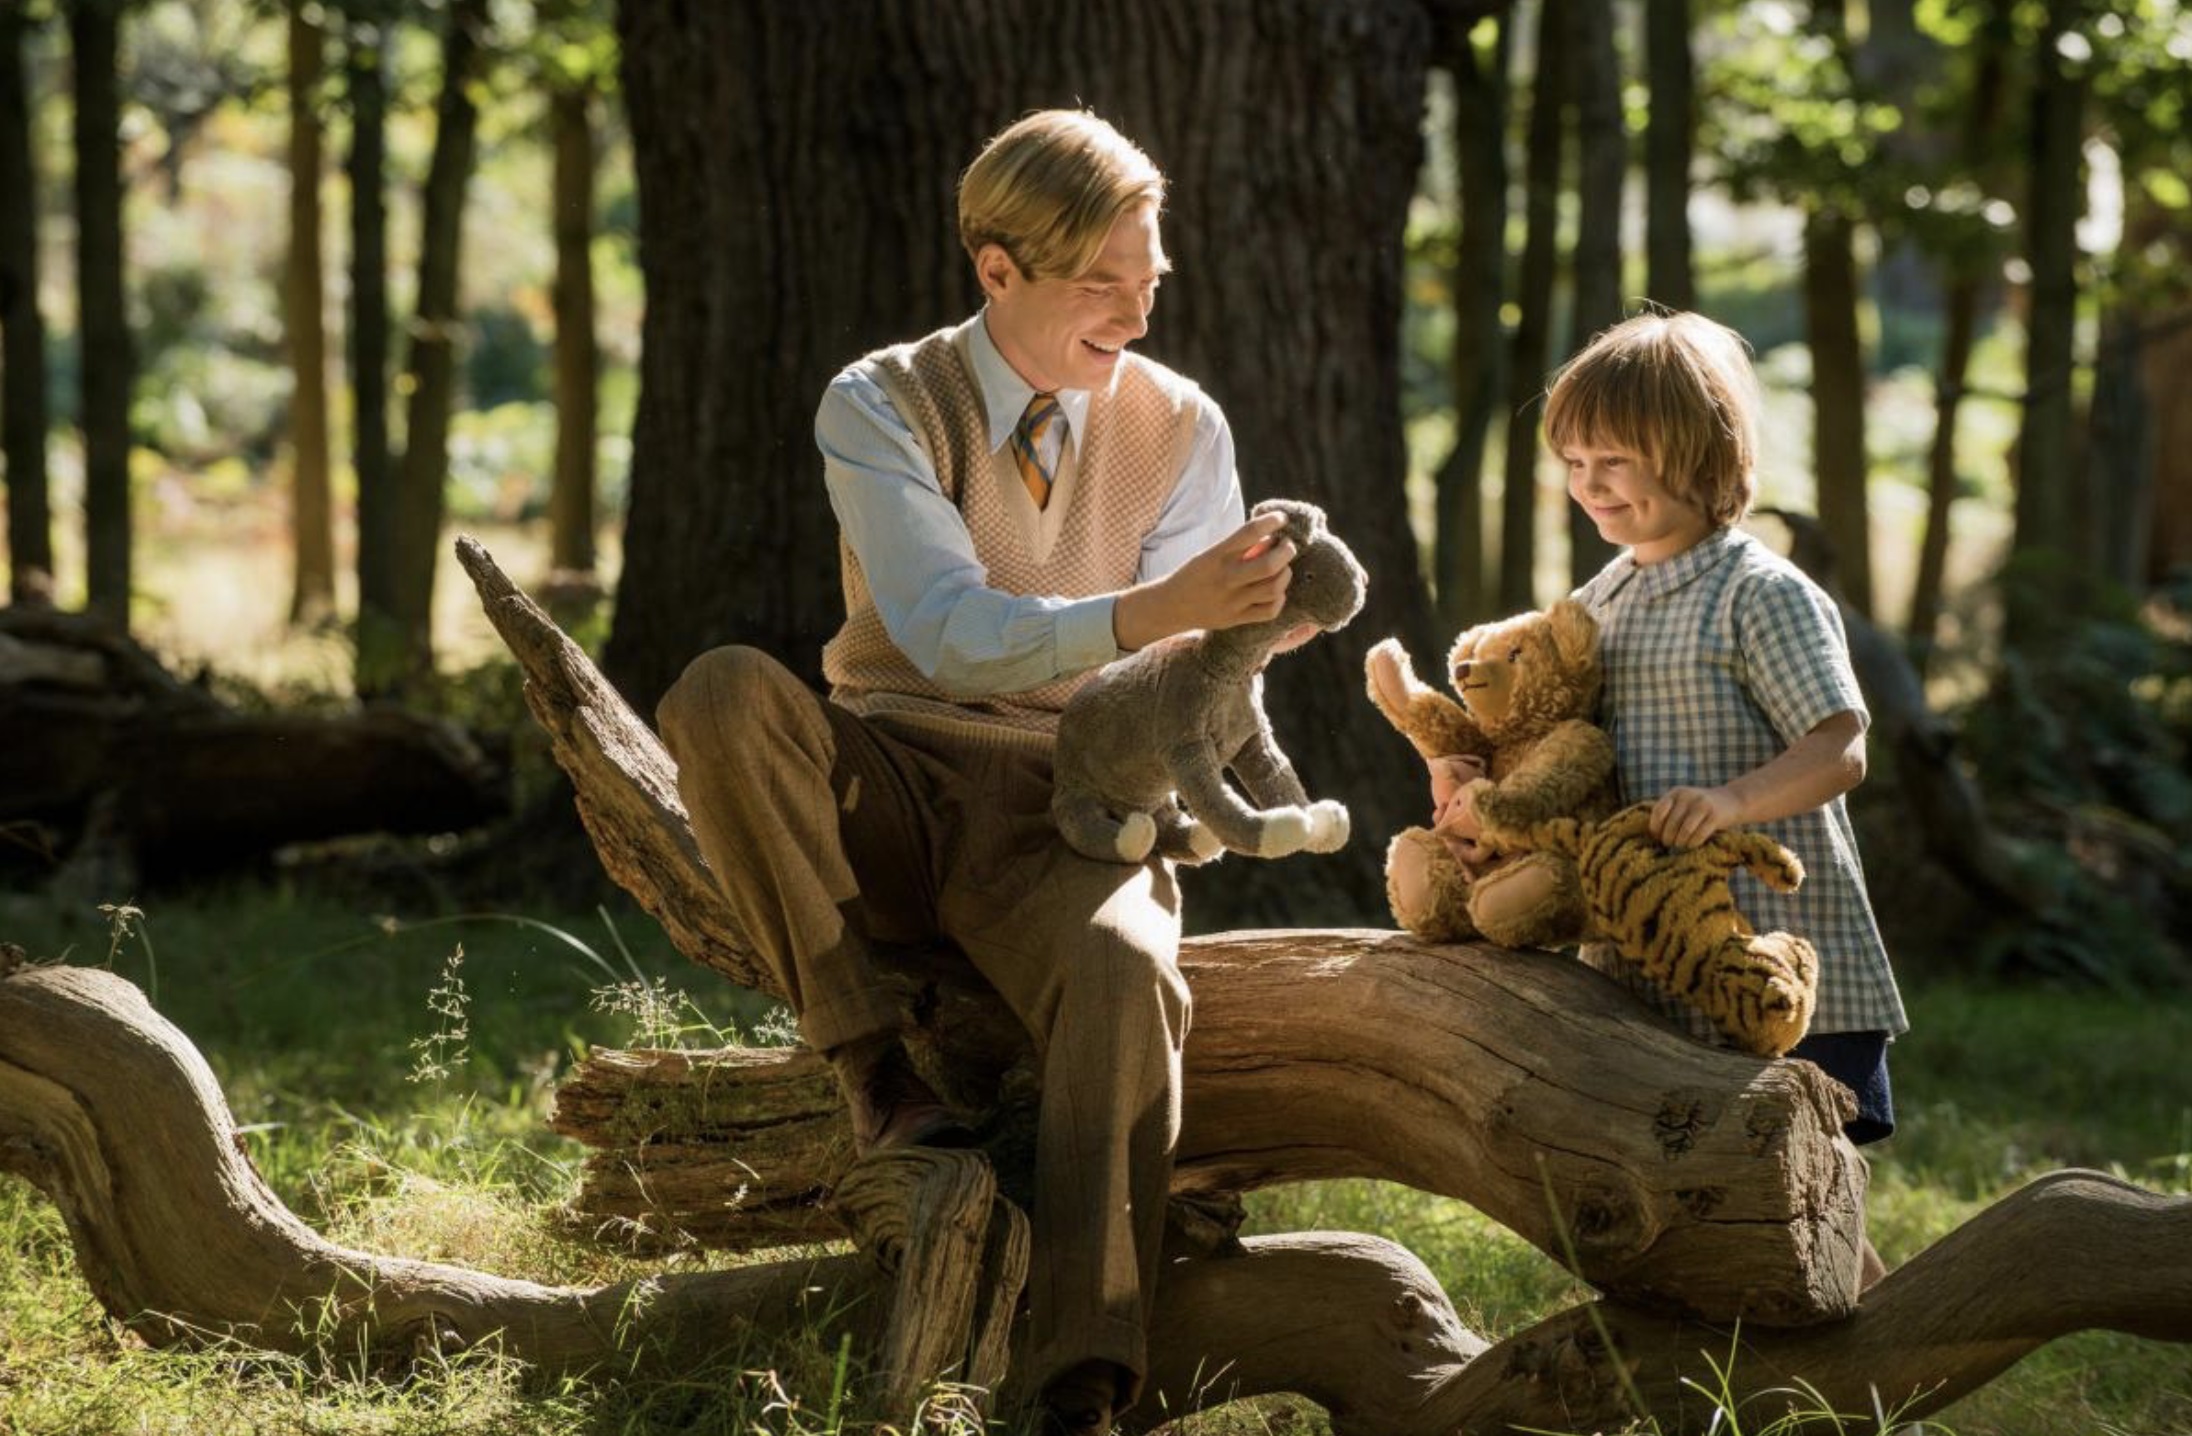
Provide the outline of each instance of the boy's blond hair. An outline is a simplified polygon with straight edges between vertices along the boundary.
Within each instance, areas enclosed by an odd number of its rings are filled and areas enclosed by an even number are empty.
[[[1078,277],[1093,266],[1115,221],[1142,202],[1162,207],[1166,182],[1144,152],[1102,119],[1083,110],[1049,110],[1030,114],[995,136],[963,174],[959,188],[959,231],[966,253],[974,259],[985,244],[999,244],[1029,279]]]
[[[1671,495],[1702,510],[1720,528],[1744,518],[1754,497],[1759,394],[1747,343],[1734,331],[1692,312],[1657,312],[1637,316],[1603,332],[1561,370],[1549,393],[1545,413],[1545,440],[1556,454],[1574,445],[1631,448],[1651,463],[1659,480]]]

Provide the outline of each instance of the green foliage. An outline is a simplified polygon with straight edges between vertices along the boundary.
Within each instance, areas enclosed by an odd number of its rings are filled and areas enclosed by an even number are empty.
[[[2015,835],[2025,879],[2039,895],[2043,920],[2001,932],[1983,948],[1983,958],[2002,970],[2132,984],[2183,981],[2189,968],[2181,934],[2192,930],[2192,731],[2192,634],[2182,596],[2164,595],[2141,612],[2123,594],[2073,594],[2057,563],[2029,557],[2005,569],[1998,582],[2033,642],[2000,654],[1996,677],[1984,694],[1958,715],[1965,750],[2002,831]]]

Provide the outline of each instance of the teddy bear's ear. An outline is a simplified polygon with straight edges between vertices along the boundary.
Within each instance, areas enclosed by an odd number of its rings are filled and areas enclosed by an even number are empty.
[[[1580,602],[1564,598],[1547,610],[1547,621],[1556,651],[1565,665],[1581,666],[1591,664],[1596,658],[1598,629],[1595,620]]]

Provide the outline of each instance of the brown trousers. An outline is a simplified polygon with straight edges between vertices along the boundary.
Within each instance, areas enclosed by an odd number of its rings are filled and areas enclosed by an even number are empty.
[[[764,652],[732,646],[701,655],[663,699],[657,716],[699,844],[744,932],[782,984],[810,1046],[822,1051],[902,1028],[905,1015],[874,969],[869,944],[953,940],[1029,1028],[1042,1060],[1030,1298],[1032,1333],[1022,1373],[1042,1384],[1081,1361],[1105,1359],[1128,1369],[1138,1390],[1180,1114],[1180,1068],[1191,1003],[1176,964],[1180,901],[1168,866],[1095,863],[1067,849],[1050,821],[1050,752],[1014,733],[949,732],[857,716],[822,699]]]

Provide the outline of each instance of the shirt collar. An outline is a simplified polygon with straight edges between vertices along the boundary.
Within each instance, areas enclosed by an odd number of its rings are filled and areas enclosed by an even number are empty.
[[[1616,561],[1620,577],[1614,586],[1621,587],[1632,581],[1636,584],[1636,596],[1645,599],[1657,598],[1678,590],[1716,567],[1755,539],[1733,525],[1715,530],[1687,550],[1654,564],[1640,565],[1636,563],[1633,550],[1624,550]]]
[[[985,308],[968,323],[968,350],[985,406],[991,452],[1004,448],[1036,390],[1004,359],[988,333]],[[1066,439],[1076,457],[1091,394],[1086,389],[1066,389],[1055,392],[1066,424]]]

